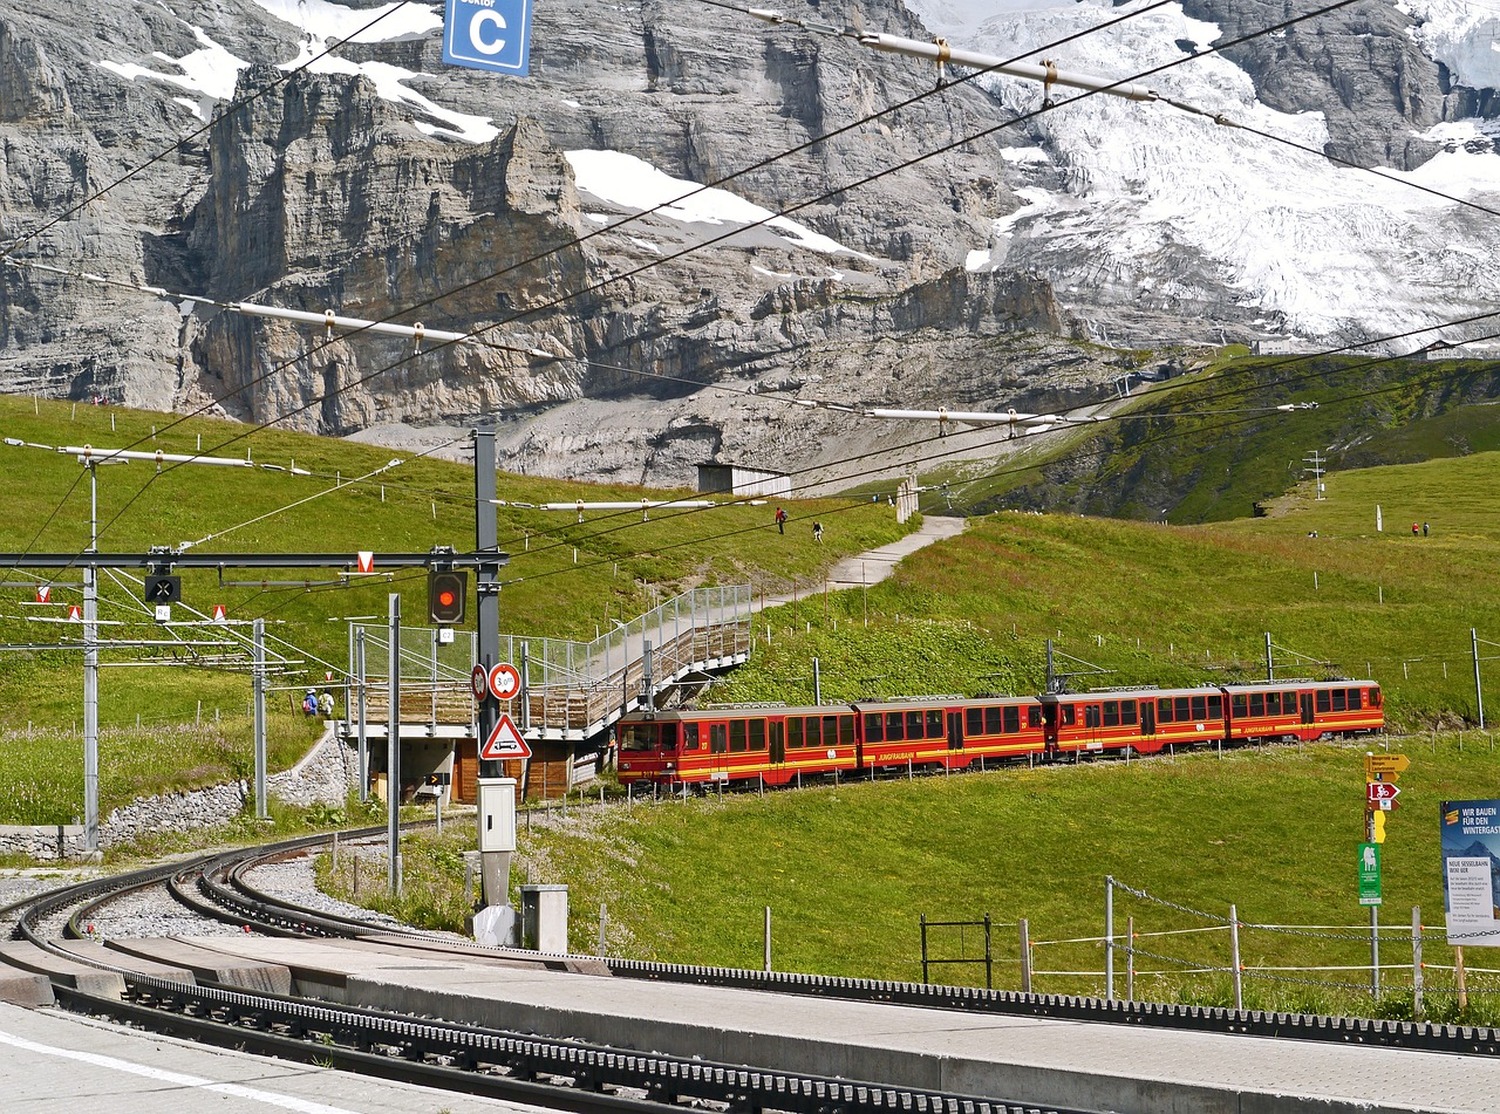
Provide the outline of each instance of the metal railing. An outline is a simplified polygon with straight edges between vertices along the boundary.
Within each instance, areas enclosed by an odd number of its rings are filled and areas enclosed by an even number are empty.
[[[519,693],[501,705],[527,738],[580,741],[598,734],[625,713],[651,704],[661,692],[692,674],[742,663],[750,657],[753,595],[750,585],[731,585],[686,591],[589,642],[503,633],[499,641],[500,658],[515,665],[523,679]],[[477,637],[464,631],[453,644],[439,644],[436,629],[420,628],[401,631],[401,722],[452,725],[472,724],[475,710],[468,677],[477,657]],[[365,698],[367,720],[379,723],[387,719],[388,645],[385,626],[350,627],[350,674],[354,675],[356,629],[363,630],[366,663]]]

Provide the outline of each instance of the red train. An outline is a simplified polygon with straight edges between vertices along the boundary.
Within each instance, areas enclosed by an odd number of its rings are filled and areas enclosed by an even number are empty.
[[[831,706],[717,708],[636,713],[621,719],[616,728],[619,781],[663,784],[756,781],[778,786],[805,776],[930,767],[960,769],[989,760],[1055,761],[1063,756],[1099,753],[1155,753],[1167,747],[1273,740],[1312,740],[1327,735],[1355,735],[1384,729],[1381,689],[1373,680],[1316,682],[1301,680],[1167,690],[1143,688],[1056,695],[965,698],[949,696]]]

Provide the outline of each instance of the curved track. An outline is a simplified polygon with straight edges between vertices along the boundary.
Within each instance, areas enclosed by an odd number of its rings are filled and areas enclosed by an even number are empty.
[[[187,861],[76,884],[0,909],[0,919],[20,914],[14,935],[64,959],[120,973],[127,989],[123,1000],[85,994],[54,978],[54,994],[63,1006],[171,1035],[438,1088],[575,1111],[666,1112],[685,1103],[735,1111],[787,1111],[793,1114],[1017,1114],[1044,1111],[1078,1114],[1061,1108],[991,1098],[656,1055],[569,1040],[449,1023],[350,1006],[317,1004],[296,997],[254,992],[212,983],[188,983],[141,975],[127,968],[63,949],[45,926],[67,917],[59,935],[71,939],[87,937],[86,923],[104,917],[111,903],[158,887],[198,915],[267,935],[353,937],[377,935],[420,951],[436,942],[432,935],[313,910],[256,889],[245,877],[259,865],[312,851],[331,837],[315,836],[260,848],[202,855]],[[611,964],[624,976],[711,980],[707,969]],[[339,833],[343,841],[373,837],[384,828]],[[453,941],[444,939],[441,950],[451,958]],[[535,963],[536,953],[514,953]],[[726,983],[743,972],[723,972]],[[565,957],[542,957],[561,964]]]

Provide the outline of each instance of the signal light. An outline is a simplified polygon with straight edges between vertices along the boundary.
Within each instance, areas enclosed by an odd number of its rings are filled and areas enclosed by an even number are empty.
[[[467,585],[467,572],[452,570],[433,570],[428,573],[428,599],[429,621],[439,625],[457,625],[464,621],[466,609]]]
[[[150,574],[145,577],[144,594],[145,602],[159,606],[179,602],[181,597],[181,578],[175,575],[159,574]]]

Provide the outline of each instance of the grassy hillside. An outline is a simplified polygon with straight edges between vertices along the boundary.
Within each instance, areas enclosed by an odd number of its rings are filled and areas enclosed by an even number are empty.
[[[1151,897],[1116,892],[1117,932],[1134,916],[1138,933],[1199,932],[1141,938],[1138,987],[1141,998],[1232,1003],[1228,974],[1188,975],[1189,967],[1228,967],[1230,942],[1221,923],[1233,903],[1242,921],[1283,926],[1345,926],[1321,933],[1245,929],[1246,1003],[1266,1008],[1368,1011],[1368,912],[1357,904],[1356,857],[1364,820],[1363,745],[1318,744],[1029,769],[1025,768],[672,802],[571,809],[567,820],[523,822],[515,880],[568,884],[573,949],[596,950],[599,906],[607,906],[610,954],[684,962],[759,967],[764,906],[773,910],[773,958],[776,969],[919,980],[921,914],[938,921],[994,919],[995,985],[1019,989],[1018,919],[1029,919],[1038,991],[1102,993],[1105,875]],[[1395,992],[1382,1009],[1399,1015],[1410,980],[1409,928],[1414,904],[1429,926],[1442,925],[1437,813],[1440,800],[1495,795],[1500,761],[1486,739],[1470,732],[1462,746],[1455,736],[1409,743],[1411,767],[1401,778],[1401,810],[1390,815],[1383,858],[1385,984]],[[473,836],[458,825],[446,847],[425,838],[409,843],[407,916],[462,922],[462,848]],[[1431,1012],[1452,1017],[1452,951],[1429,941],[1425,953]],[[1472,972],[1473,1018],[1500,1018],[1500,980]],[[939,967],[936,981],[983,985],[982,967]],[[956,929],[930,940],[934,956],[960,955]],[[964,954],[982,954],[981,936],[970,928]],[[1255,974],[1253,968],[1328,968]],[[1118,960],[1116,991],[1124,990],[1124,958]]]
[[[1304,478],[1305,457],[1315,449],[1338,471],[1500,450],[1500,375],[1492,362],[1469,361],[1378,360],[1368,357],[1226,358],[1205,371],[1165,385],[1149,386],[1121,411],[1122,419],[1094,431],[1074,433],[1047,452],[1033,452],[1017,463],[963,480],[957,467],[936,470],[925,482],[950,480],[948,499],[974,514],[1009,506],[1156,521],[1166,509],[1169,521],[1181,524],[1249,517],[1255,504],[1279,496]],[[1319,408],[1289,412],[1254,412],[1257,408],[1312,402]],[[1164,415],[1130,419],[1131,413]]]
[[[98,467],[99,550],[115,554],[189,542],[200,552],[294,552],[423,551],[440,544],[467,551],[475,546],[473,469],[380,448],[271,430],[243,439],[249,429],[232,423],[175,419],[166,415],[0,396],[0,485],[0,551],[16,554],[80,552],[88,543],[90,496],[87,475],[74,456],[18,445],[124,447],[253,459],[281,470],[211,467],[157,468],[148,461]],[[590,639],[612,619],[638,615],[660,597],[693,585],[750,581],[770,592],[817,580],[827,562],[903,534],[888,507],[852,500],[793,502],[787,535],[775,535],[770,507],[732,507],[703,512],[591,512],[581,524],[573,513],[542,511],[524,504],[565,501],[622,501],[673,494],[502,475],[499,542],[511,555],[500,600],[503,630]],[[163,629],[141,602],[139,570],[101,574],[101,635],[149,643],[180,637],[184,645],[105,650],[100,691],[103,807],[107,810],[146,788],[180,788],[240,776],[250,753],[248,672],[209,664],[222,648],[185,645],[217,638],[211,627]],[[35,603],[35,585],[46,578],[23,569],[6,576],[6,602],[0,612],[0,783],[27,788],[0,797],[0,822],[59,822],[81,809],[82,672],[78,651],[22,648],[76,642],[81,630],[65,620],[68,605],[82,602],[80,571],[53,573],[51,603]],[[295,689],[347,668],[347,616],[385,618],[388,592],[400,591],[407,625],[425,625],[425,576],[419,571],[307,588],[304,582],[337,580],[330,570],[223,570],[183,570],[183,600],[203,614],[222,603],[232,620],[266,619],[268,639],[292,661],[275,679],[271,731],[273,766],[285,765],[306,747],[310,729],[294,711]],[[807,523],[817,517],[828,527],[824,545],[814,545]],[[353,482],[394,460],[402,463],[362,482]],[[173,619],[192,619],[188,606],[177,607]]]

